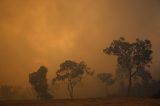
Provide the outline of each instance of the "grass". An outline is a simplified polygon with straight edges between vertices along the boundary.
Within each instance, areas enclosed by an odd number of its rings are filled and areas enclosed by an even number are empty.
[[[0,101],[0,106],[160,106],[160,99],[143,98],[108,98],[104,99],[72,99],[74,100],[66,99],[62,99],[56,100],[58,99],[52,100],[8,100]]]

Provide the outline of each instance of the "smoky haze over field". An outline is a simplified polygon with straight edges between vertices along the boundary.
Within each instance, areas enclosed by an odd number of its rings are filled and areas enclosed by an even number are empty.
[[[96,73],[107,72],[114,73],[116,68],[116,61],[115,57],[105,55],[102,51],[105,47],[109,45],[112,40],[117,39],[121,36],[125,37],[128,41],[133,41],[137,38],[144,39],[149,39],[152,41],[154,54],[153,55],[153,64],[151,67],[151,73],[155,79],[160,79],[160,45],[159,41],[160,37],[160,0],[0,0],[0,70],[0,85],[6,84],[22,86],[29,86],[28,79],[28,74],[38,69],[42,65],[46,66],[49,70],[48,75],[49,82],[55,75],[56,70],[59,68],[59,64],[63,62],[64,60],[69,59],[77,61],[85,61],[91,69],[95,70]],[[100,84],[97,79],[88,85],[87,91],[90,91],[90,88],[94,88],[87,94],[92,96],[104,94]],[[79,92],[77,92],[77,95],[84,95]],[[86,89],[85,85],[82,89]],[[87,78],[89,79],[94,80],[91,78]],[[78,85],[81,86],[86,84]]]

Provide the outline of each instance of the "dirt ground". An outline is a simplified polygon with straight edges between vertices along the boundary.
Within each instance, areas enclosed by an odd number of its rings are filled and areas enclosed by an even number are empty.
[[[67,99],[63,100],[52,100],[48,101],[36,100],[10,100],[0,101],[0,106],[160,106],[160,99],[141,98],[110,98],[106,99],[75,99],[71,100]]]

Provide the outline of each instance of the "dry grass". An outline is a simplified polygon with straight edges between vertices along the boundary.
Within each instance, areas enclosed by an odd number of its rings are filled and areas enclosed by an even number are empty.
[[[15,101],[13,100],[0,101],[0,106],[160,106],[160,99],[156,99],[142,98],[108,98],[106,99],[77,99],[71,100],[67,99],[63,100],[52,100],[48,101],[32,100],[25,100],[21,101],[15,100]]]

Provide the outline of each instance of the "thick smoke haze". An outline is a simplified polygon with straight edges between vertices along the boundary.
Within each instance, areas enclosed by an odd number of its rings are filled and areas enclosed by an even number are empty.
[[[48,67],[48,79],[51,80],[55,75],[56,70],[59,68],[59,64],[65,60],[72,59],[70,60],[80,61],[82,60],[86,62],[91,69],[95,70],[96,73],[105,72],[110,73],[114,73],[116,68],[116,61],[115,57],[105,55],[102,51],[105,47],[109,45],[112,40],[117,39],[121,36],[125,37],[127,40],[132,41],[136,38],[145,39],[149,39],[152,41],[154,54],[153,55],[153,64],[151,67],[151,73],[155,79],[160,79],[160,45],[159,41],[160,39],[160,0],[0,0],[0,84],[7,84],[25,86],[29,86],[28,79],[28,74],[32,72],[37,70],[41,65]],[[97,85],[91,85],[91,89],[92,88]]]

